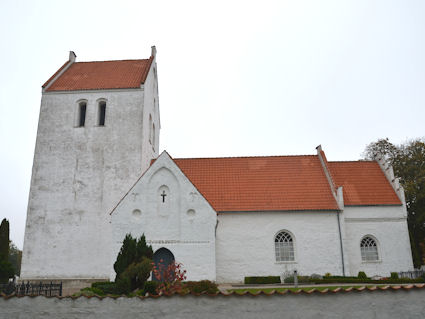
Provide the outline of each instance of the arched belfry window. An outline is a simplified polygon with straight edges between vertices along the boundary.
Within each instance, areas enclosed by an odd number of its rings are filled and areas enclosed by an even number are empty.
[[[275,237],[275,249],[276,261],[279,262],[286,262],[293,261],[295,260],[294,247],[294,242],[292,236],[289,232],[285,231],[280,231]]]
[[[153,125],[151,113],[149,116],[149,141],[152,145],[153,136],[152,123]]]
[[[155,131],[155,124],[152,124],[152,144],[154,148],[155,146],[155,138],[156,140]]]
[[[106,101],[103,101],[103,100],[98,103],[98,117],[97,115],[98,121],[98,126],[103,126],[105,125],[106,113]]]
[[[78,105],[77,115],[77,119],[76,123],[78,127],[83,127],[85,126],[86,112],[87,106],[87,102],[85,101],[80,101]]]
[[[379,259],[377,241],[371,236],[365,236],[361,241],[360,245],[361,255],[362,261],[366,262],[371,261],[378,261]]]

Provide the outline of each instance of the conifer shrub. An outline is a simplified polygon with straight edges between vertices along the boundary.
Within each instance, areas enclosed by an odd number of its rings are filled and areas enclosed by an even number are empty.
[[[0,283],[8,283],[9,279],[9,278],[13,277],[14,273],[14,271],[12,265],[5,259],[0,259]]]
[[[14,270],[12,265],[9,261],[9,223],[7,219],[3,219],[0,225],[0,283],[7,283],[14,274]]]
[[[391,272],[390,278],[393,279],[399,279],[398,273],[396,272]]]
[[[1,223],[0,226],[0,260],[4,260],[8,261],[9,251],[9,224],[8,220],[4,218]]]
[[[358,279],[366,279],[364,280],[368,279],[368,278],[364,271],[359,271],[358,276],[357,275]]]
[[[116,273],[115,284],[116,291],[120,294],[125,293],[125,294],[136,289],[143,289],[146,281],[149,277],[153,267],[152,263],[153,251],[151,246],[146,244],[145,236],[143,235],[138,239],[132,237],[131,234],[127,234],[124,239],[123,244],[118,255],[115,263],[114,264],[114,269]]]

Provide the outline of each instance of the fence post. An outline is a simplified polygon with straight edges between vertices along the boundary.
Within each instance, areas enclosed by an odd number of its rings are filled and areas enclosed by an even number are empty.
[[[60,287],[59,296],[62,296],[62,280],[60,283]]]

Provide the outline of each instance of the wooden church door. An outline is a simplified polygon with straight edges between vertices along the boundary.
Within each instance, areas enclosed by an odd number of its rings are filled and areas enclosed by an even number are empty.
[[[160,278],[156,278],[156,277],[153,273],[152,277],[152,281],[164,281],[164,276],[166,275],[166,271],[170,264],[174,262],[175,258],[171,251],[165,248],[160,248],[155,252],[153,256],[153,260],[155,268],[159,271]]]

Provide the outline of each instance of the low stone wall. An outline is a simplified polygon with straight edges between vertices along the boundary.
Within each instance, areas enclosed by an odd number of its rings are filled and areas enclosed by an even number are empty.
[[[242,318],[246,319],[253,318],[375,318],[423,318],[425,313],[425,289],[414,288],[412,289],[336,292],[303,294],[244,295],[193,296],[193,295],[150,298],[129,298],[125,297],[113,298],[81,297],[77,298],[35,297],[22,297],[0,298],[0,318],[95,318],[174,318]]]

